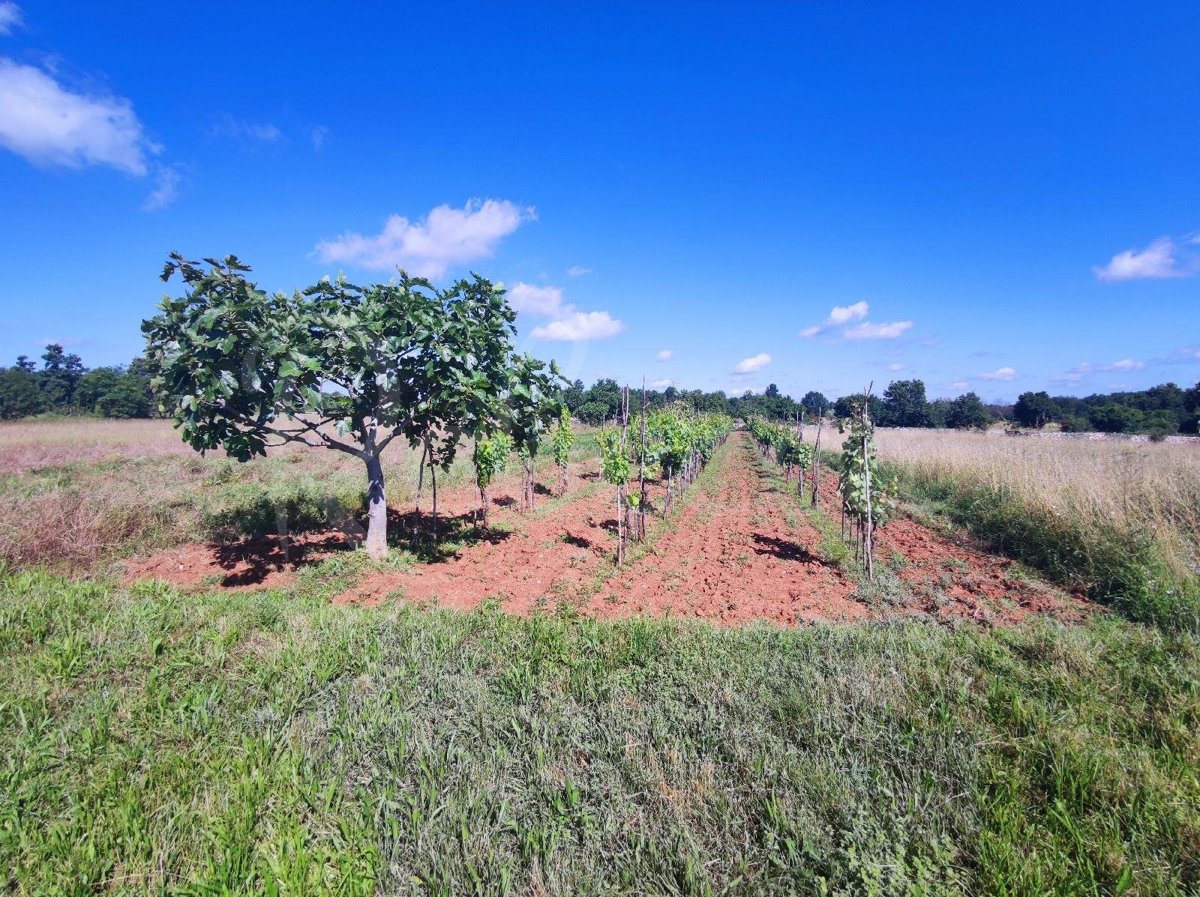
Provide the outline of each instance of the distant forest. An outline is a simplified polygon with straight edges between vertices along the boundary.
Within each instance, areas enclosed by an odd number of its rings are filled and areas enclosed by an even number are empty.
[[[1177,433],[1196,435],[1200,421],[1200,383],[1186,390],[1170,382],[1141,391],[1091,395],[1086,397],[1051,396],[1046,392],[1021,393],[1014,405],[987,405],[972,391],[953,399],[927,400],[925,383],[918,379],[892,381],[884,392],[870,398],[872,417],[880,426],[984,428],[1001,419],[1030,429],[1056,424],[1066,431],[1149,434],[1154,439]],[[50,344],[42,355],[40,364],[22,355],[12,367],[0,368],[0,419],[16,419],[44,414],[79,414],[112,418],[146,418],[157,412],[145,359],[135,357],[128,366],[87,369],[78,355],[66,352],[61,345]],[[740,396],[671,387],[646,390],[646,402],[653,408],[684,401],[699,411],[725,412],[737,418],[759,416],[774,420],[812,419],[825,414],[848,418],[862,398],[856,394],[832,399],[811,390],[796,401],[772,384],[762,393],[746,392]],[[595,425],[614,418],[621,406],[621,387],[615,379],[603,378],[588,387],[579,379],[565,388],[565,402],[580,421]],[[641,389],[634,387],[631,406],[640,403]]]

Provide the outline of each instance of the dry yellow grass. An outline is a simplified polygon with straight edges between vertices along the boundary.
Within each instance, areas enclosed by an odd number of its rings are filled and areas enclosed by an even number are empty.
[[[1072,521],[1105,526],[1134,537],[1149,537],[1178,574],[1192,579],[1200,575],[1200,439],[1182,444],[1028,436],[1014,437],[993,433],[898,429],[879,429],[875,437],[880,459],[900,465],[915,483],[947,483],[1005,493],[1030,508]],[[831,450],[839,448],[842,437],[826,428],[822,439]]]

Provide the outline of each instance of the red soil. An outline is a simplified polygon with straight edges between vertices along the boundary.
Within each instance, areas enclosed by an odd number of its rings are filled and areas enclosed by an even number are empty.
[[[945,535],[909,517],[899,516],[876,530],[875,545],[876,568],[891,567],[910,593],[894,607],[899,612],[930,614],[940,619],[967,618],[980,622],[1003,624],[1017,622],[1035,613],[1044,613],[1076,622],[1092,611],[1093,606],[1083,598],[1066,593],[1041,581],[1018,574],[1016,562],[987,553],[960,535]],[[821,479],[821,505],[832,516],[841,514],[836,475],[822,471]]]
[[[160,579],[185,588],[217,585],[234,590],[284,586],[294,579],[295,570],[304,565],[313,563],[350,547],[344,535],[337,532],[291,534],[286,541],[275,535],[224,544],[208,543],[188,544],[145,558],[134,558],[123,563],[127,583],[142,579]]]
[[[1089,606],[1046,585],[1013,575],[1013,564],[938,533],[911,519],[900,517],[878,531],[877,565],[893,568],[904,585],[876,604],[857,597],[855,582],[837,566],[821,560],[821,535],[801,508],[765,474],[749,436],[736,432],[721,451],[709,494],[697,485],[664,527],[656,515],[650,519],[652,545],[645,555],[613,575],[611,561],[615,547],[615,512],[612,489],[596,481],[593,463],[572,471],[570,494],[563,501],[542,497],[540,510],[524,516],[516,512],[521,486],[514,476],[495,486],[491,530],[476,532],[468,520],[479,500],[475,489],[446,490],[438,502],[465,545],[453,557],[407,569],[369,574],[335,600],[373,605],[397,595],[409,601],[468,610],[493,597],[509,612],[525,614],[567,603],[594,617],[695,616],[729,626],[761,619],[787,625],[920,614],[943,620],[966,618],[987,623],[1012,623],[1039,612],[1077,620]],[[185,586],[210,585],[218,574],[223,586],[281,585],[293,578],[295,568],[346,546],[340,534],[324,533],[294,540],[285,559],[277,539],[254,540],[231,546],[189,546],[128,565],[129,579],[152,576]],[[839,508],[834,478],[827,474],[822,489],[823,507],[833,513]],[[662,487],[653,484],[651,507],[662,507]]]
[[[838,567],[819,559],[821,535],[795,508],[793,499],[777,490],[754,469],[754,447],[744,433],[733,435],[723,454],[724,469],[716,472],[717,495],[694,494],[672,521],[669,529],[656,539],[650,552],[610,581],[588,604],[587,611],[597,616],[695,616],[730,625],[765,619],[787,625],[820,620],[854,620],[868,616],[869,608],[852,597],[855,586]],[[795,524],[788,523],[789,504]]]

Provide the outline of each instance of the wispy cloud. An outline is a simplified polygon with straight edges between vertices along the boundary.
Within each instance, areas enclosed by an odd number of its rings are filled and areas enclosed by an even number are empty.
[[[169,205],[177,198],[180,179],[178,171],[170,167],[163,167],[158,170],[156,177],[156,185],[141,206],[144,211],[156,211]]]
[[[1126,373],[1144,369],[1147,365],[1144,361],[1127,358],[1108,364],[1097,364],[1090,362],[1086,362],[1076,365],[1063,374],[1053,378],[1051,382],[1062,384],[1075,384],[1081,382],[1089,376],[1095,373]]]
[[[657,389],[664,389],[675,385],[676,381],[669,379],[660,379],[651,381],[650,386]]]
[[[905,370],[905,365],[897,362],[895,362],[888,365],[888,370],[892,372],[897,372]]]
[[[571,277],[579,277],[593,273],[593,269],[576,265],[572,265],[567,271],[567,275]]]
[[[499,241],[513,232],[524,222],[537,219],[533,208],[522,208],[506,200],[469,200],[461,210],[444,205],[433,208],[425,219],[413,221],[397,214],[388,218],[381,233],[370,236],[354,233],[346,233],[332,240],[319,242],[315,248],[315,255],[321,262],[348,264],[372,270],[385,270],[400,267],[418,276],[441,277],[452,266],[492,257]]]
[[[621,321],[613,319],[607,311],[588,312],[572,311],[561,318],[535,328],[532,332],[533,337],[546,340],[574,341],[597,340],[617,335],[624,330],[624,325]]]
[[[605,311],[583,312],[571,305],[563,302],[563,292],[561,288],[549,285],[539,286],[518,281],[507,291],[507,298],[516,311],[538,317],[553,318],[548,322],[532,329],[532,336],[539,339],[565,341],[578,341],[602,339],[616,335],[624,330],[624,324]]]
[[[952,389],[962,390],[967,389],[969,385],[968,381],[962,380],[957,380],[950,383]]]
[[[248,143],[276,143],[283,139],[283,134],[279,127],[271,123],[255,123],[238,120],[226,114],[219,117],[217,121],[208,129],[209,136],[217,138],[226,138]]]
[[[899,338],[914,325],[912,321],[895,321],[897,322],[879,323],[864,322],[849,329],[843,335],[846,340],[890,340]]]
[[[800,331],[800,335],[807,339],[813,338],[833,328],[844,325],[853,321],[863,319],[869,314],[869,304],[865,301],[860,301],[847,306],[837,306],[833,307],[828,317],[822,324],[805,328]]]
[[[741,375],[746,375],[755,373],[764,369],[771,363],[772,359],[768,353],[763,352],[744,359],[737,363],[733,370],[734,374]]]
[[[978,379],[986,381],[996,381],[1011,382],[1015,378],[1017,373],[1015,369],[1008,366],[1004,366],[992,372],[983,373],[978,375]]]
[[[1183,254],[1170,236],[1163,236],[1154,240],[1143,250],[1130,249],[1116,254],[1107,265],[1093,267],[1093,273],[1098,280],[1109,283],[1143,279],[1164,279],[1186,277],[1197,273],[1198,268],[1193,257]],[[1195,239],[1185,238],[1186,243],[1195,245]]]
[[[329,127],[319,126],[312,129],[310,133],[310,138],[314,151],[319,152],[323,149],[330,135]]]
[[[656,353],[656,361],[661,362],[665,362],[674,358],[674,352],[670,349],[662,349]]]
[[[38,166],[78,168],[91,165],[107,166],[138,177],[148,174],[148,158],[161,152],[161,147],[147,137],[129,99],[113,96],[72,92],[40,69],[0,57],[0,144]]]
[[[18,28],[22,26],[24,22],[22,12],[17,3],[6,0],[0,3],[0,35],[8,35]]]

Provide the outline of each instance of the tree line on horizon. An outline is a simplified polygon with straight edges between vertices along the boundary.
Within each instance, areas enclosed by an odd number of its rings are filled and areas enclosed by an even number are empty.
[[[976,393],[929,400],[922,379],[892,381],[882,394],[870,397],[870,417],[881,427],[984,429],[1000,420],[1036,430],[1054,423],[1067,432],[1141,433],[1158,439],[1176,433],[1195,435],[1200,424],[1200,382],[1188,390],[1169,382],[1143,390],[1090,395],[1085,397],[1053,396],[1044,391],[1022,393],[1014,404],[985,404]],[[146,418],[158,415],[146,360],[139,355],[126,366],[85,367],[79,355],[66,352],[61,344],[48,344],[39,364],[22,354],[12,367],[0,368],[0,419],[11,420],[43,414],[84,415],[108,418]],[[861,398],[857,393],[832,399],[812,389],[797,401],[771,383],[761,394],[748,390],[738,397],[720,391],[646,388],[646,398],[649,408],[663,408],[683,401],[699,412],[723,413],[742,420],[757,417],[778,421],[815,418],[826,415],[849,419]],[[621,385],[613,378],[600,378],[589,388],[578,378],[564,389],[564,402],[580,422],[597,426],[614,417],[621,407]]]
[[[1052,396],[1045,392],[1023,392],[1014,404],[985,404],[974,391],[952,398],[928,399],[924,382],[918,379],[892,381],[882,395],[870,396],[870,418],[881,427],[984,429],[999,421],[1036,429],[1055,423],[1068,432],[1144,433],[1158,438],[1177,433],[1195,435],[1200,421],[1200,382],[1187,391],[1170,382],[1140,391],[1090,395],[1086,397]],[[762,394],[747,390],[740,396],[729,396],[724,392],[670,388],[645,390],[648,407],[664,407],[680,401],[689,403],[699,412],[722,412],[741,419],[756,417],[777,421],[815,418],[827,415],[846,420],[854,415],[862,396],[856,393],[831,400],[818,391],[809,391],[798,401],[780,391],[776,384],[770,384]],[[589,388],[578,378],[563,393],[567,405],[581,422],[598,426],[619,412],[621,387],[613,378],[600,378]]]
[[[139,356],[127,366],[105,366],[87,369],[78,354],[66,352],[62,344],[50,343],[41,356],[41,365],[22,354],[13,366],[0,369],[0,419],[11,420],[43,414],[84,415],[121,419],[150,417],[154,408],[150,371],[144,358]]]

